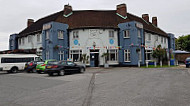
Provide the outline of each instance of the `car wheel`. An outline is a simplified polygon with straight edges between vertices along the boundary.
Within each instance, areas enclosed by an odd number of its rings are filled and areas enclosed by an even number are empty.
[[[80,70],[80,73],[84,73],[85,71],[84,67],[83,69],[82,67]]]
[[[53,76],[53,73],[48,73],[49,76]]]
[[[60,70],[60,72],[58,73],[60,76],[64,76],[65,75],[65,71],[64,70]]]
[[[19,70],[15,67],[11,69],[12,74],[13,73],[17,73],[18,71]]]
[[[41,74],[41,71],[37,71],[38,74]]]
[[[36,69],[34,67],[32,70],[33,73],[36,73]]]

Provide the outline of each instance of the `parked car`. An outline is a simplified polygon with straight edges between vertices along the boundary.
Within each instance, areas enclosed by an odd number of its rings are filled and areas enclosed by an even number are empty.
[[[186,67],[187,68],[189,68],[190,64],[190,57],[187,57],[185,61]]]
[[[37,65],[36,68],[36,72],[40,74],[41,73],[46,73],[44,71],[46,67],[47,64],[52,62],[56,62],[56,60],[44,60],[46,61],[42,64]]]
[[[55,75],[53,74],[56,73],[61,76],[65,75],[66,73],[77,72],[84,73],[85,71],[85,67],[82,65],[78,65],[70,61],[59,61],[61,62],[56,62],[49,64],[46,65],[46,70],[45,68],[46,74],[47,72],[49,76]]]
[[[36,66],[44,63],[43,61],[30,61],[32,62],[27,62],[25,65],[25,71],[29,73],[32,72],[36,72]]]

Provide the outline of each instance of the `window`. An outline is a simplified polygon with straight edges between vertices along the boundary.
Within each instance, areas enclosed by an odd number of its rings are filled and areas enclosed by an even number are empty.
[[[163,37],[161,37],[161,43],[163,43]]]
[[[109,38],[114,38],[114,31],[109,31]]]
[[[138,29],[138,36],[140,39],[141,35],[141,31],[142,30]]]
[[[46,39],[49,39],[49,31],[45,31],[46,35]]]
[[[126,62],[130,62],[131,61],[130,58],[130,50],[124,50],[124,61]]]
[[[146,56],[145,55],[145,60],[151,60],[152,58],[152,50],[146,50],[145,54]]]
[[[46,51],[46,60],[49,59],[49,51]]]
[[[37,34],[37,42],[40,42],[41,40],[41,35],[39,34]]]
[[[155,35],[155,40],[158,41],[158,35]]]
[[[74,62],[80,61],[82,54],[82,50],[71,50],[70,53],[70,58],[72,58]]]
[[[32,57],[28,58],[24,57],[26,58],[1,58],[1,63],[20,63],[33,61],[35,59]]]
[[[73,37],[74,39],[78,39],[79,38],[78,31],[73,31]]]
[[[124,38],[130,38],[130,35],[129,30],[125,30],[127,31],[124,31]]]
[[[23,46],[25,42],[24,39],[25,38],[22,38],[22,42]]]
[[[164,38],[164,42],[166,45],[166,38]]]
[[[21,38],[19,38],[18,43],[19,41],[19,45],[21,45]]]
[[[64,60],[64,51],[60,51],[58,54],[59,56],[59,60]]]
[[[32,38],[30,34],[28,37],[28,42],[31,42],[32,39],[30,38]]]
[[[151,34],[148,34],[148,39],[150,42],[151,38]]]
[[[118,54],[117,49],[111,49],[106,52],[109,54],[108,57],[108,61],[117,61],[118,59]]]
[[[58,33],[58,39],[64,39],[63,31],[61,30],[59,30]]]

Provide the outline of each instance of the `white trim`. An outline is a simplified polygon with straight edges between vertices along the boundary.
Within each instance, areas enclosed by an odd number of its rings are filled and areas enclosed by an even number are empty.
[[[131,61],[131,54],[129,49],[125,50],[124,51],[124,62],[132,62]],[[126,52],[127,54],[127,61],[126,60]],[[130,60],[129,58],[130,55]]]
[[[128,30],[124,30],[123,33],[123,37],[126,38],[130,38],[130,31]],[[126,32],[128,32],[128,36],[124,36],[126,35]]]
[[[64,17],[68,17],[74,13],[72,12],[67,15],[63,15]]]
[[[124,19],[127,19],[127,16],[125,16],[125,17],[121,15],[118,13],[115,14],[117,15]]]

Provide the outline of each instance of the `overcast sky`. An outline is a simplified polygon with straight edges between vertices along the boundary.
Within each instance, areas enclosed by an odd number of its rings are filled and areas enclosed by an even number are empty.
[[[141,17],[142,14],[147,13],[149,14],[150,18],[154,16],[158,16],[158,26],[166,32],[168,33],[169,32],[175,34],[175,38],[181,35],[185,35],[190,34],[190,0],[92,0],[38,0],[0,0],[0,50],[7,50],[9,41],[8,42],[9,36],[9,35],[14,33],[18,33],[21,31],[25,28],[26,28],[27,23],[27,19],[31,18],[35,20],[35,21],[43,17],[59,11],[63,10],[64,5],[69,3],[72,6],[73,10],[114,10],[116,9],[116,5],[123,3],[127,4],[127,10],[128,12]]]

